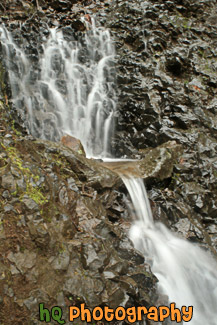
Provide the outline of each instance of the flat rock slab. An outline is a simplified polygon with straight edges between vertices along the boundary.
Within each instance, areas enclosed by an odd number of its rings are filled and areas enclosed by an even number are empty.
[[[107,162],[103,162],[102,165],[107,168],[111,170],[121,176],[126,176],[131,177],[129,176],[136,177],[142,177],[141,172],[139,169],[139,165],[140,161],[138,160],[132,161],[128,160],[124,161],[125,160],[121,160],[119,161]]]
[[[135,177],[139,177],[145,179],[156,178],[160,180],[171,177],[173,170],[174,165],[182,154],[182,146],[178,144],[174,141],[169,141],[158,147],[153,149],[148,149],[144,151],[144,158],[140,160],[131,161],[127,160],[125,161],[103,162],[102,165],[106,167],[121,176]]]

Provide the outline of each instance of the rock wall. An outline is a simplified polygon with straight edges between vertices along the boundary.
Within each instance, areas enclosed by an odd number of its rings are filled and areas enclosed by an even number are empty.
[[[124,303],[127,306],[143,305],[148,307],[156,301],[157,297],[155,284],[157,280],[152,274],[142,255],[135,251],[127,236],[130,223],[128,216],[123,207],[123,186],[118,176],[94,161],[87,159],[63,145],[21,136],[20,132],[15,128],[13,121],[8,119],[5,110],[9,108],[1,102],[0,162],[1,166],[0,177],[0,192],[1,196],[0,207],[0,315],[2,324],[38,324],[39,314],[39,303],[43,302],[47,308],[57,305],[61,307],[67,324],[69,306],[78,306],[84,302],[88,308],[106,305],[113,309]]]
[[[183,235],[193,241],[209,245],[213,252],[216,252],[216,222],[215,218],[217,211],[216,171],[217,130],[216,107],[217,80],[216,49],[217,40],[216,25],[216,1],[178,1],[118,1],[110,10],[106,22],[116,40],[117,48],[117,58],[119,99],[118,106],[119,115],[116,144],[116,155],[140,158],[146,156],[146,148],[159,146],[169,140],[174,140],[181,145],[184,151],[182,155],[174,164],[173,175],[163,182],[151,183],[149,195],[153,203],[154,218],[163,220]]]

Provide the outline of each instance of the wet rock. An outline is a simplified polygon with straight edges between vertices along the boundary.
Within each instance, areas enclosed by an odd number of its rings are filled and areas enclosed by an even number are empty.
[[[4,285],[4,291],[5,295],[6,295],[12,298],[14,295],[13,289],[8,286],[9,285]]]
[[[66,187],[62,187],[59,192],[59,200],[62,205],[67,205],[69,199],[68,198]]]
[[[52,8],[61,12],[64,11],[62,12],[69,10],[74,0],[72,2],[67,0],[55,0],[51,2],[51,4]]]
[[[1,219],[0,220],[0,239],[5,239],[6,238],[5,233],[5,232]]]
[[[66,135],[61,138],[62,145],[63,144],[68,147],[72,149],[74,151],[80,154],[85,156],[84,148],[83,147],[80,141],[80,140],[77,139],[68,135]]]
[[[86,27],[85,27],[84,23],[79,20],[74,20],[71,24],[72,28],[78,31],[85,31]]]
[[[0,262],[0,280],[4,280],[6,276],[5,271],[6,273],[6,269],[5,265]]]
[[[175,3],[171,1],[161,1],[154,4],[150,1],[120,1],[114,7],[104,2],[92,2],[87,12],[98,11],[98,5],[107,6],[106,11],[99,9],[99,22],[111,27],[112,37],[116,39],[118,110],[119,114],[115,140],[115,154],[120,157],[132,157],[140,160],[143,175],[148,181],[148,189],[155,220],[160,220],[190,240],[214,249],[216,242],[215,218],[217,209],[216,198],[216,102],[216,68],[214,3],[210,1],[190,1]],[[0,256],[13,252],[7,265],[0,266],[0,279],[6,283],[10,280],[12,291],[7,297],[16,312],[16,319],[12,319],[13,324],[38,318],[38,305],[40,301],[64,306],[84,301],[91,307],[101,303],[116,307],[120,304],[153,305],[156,300],[155,287],[156,280],[143,262],[142,258],[127,241],[121,225],[123,214],[121,196],[114,195],[121,183],[115,174],[92,160],[88,160],[61,145],[30,139],[20,140],[4,117],[1,121],[0,136],[9,135],[1,141],[5,146],[18,147],[21,161],[28,162],[35,179],[29,184],[39,186],[43,195],[37,204],[29,195],[22,173],[17,166],[12,166],[6,149],[0,166],[6,168],[1,172],[3,200],[0,233],[3,243],[0,247]],[[36,14],[21,13],[20,5],[15,1],[6,4],[10,16],[17,19],[31,18],[31,23],[26,20],[22,30],[26,43],[35,40],[40,41],[38,30],[43,29],[42,34],[46,37],[49,31],[43,24],[43,19],[50,26],[68,26],[63,37],[75,40],[85,27],[80,18],[80,12],[86,11],[87,1],[72,7],[73,3],[67,0],[43,2],[38,1],[47,15],[42,19]],[[24,268],[23,246],[37,254],[31,268]],[[67,93],[61,74],[61,61],[53,68],[59,74],[56,82],[58,90],[63,94]],[[33,44],[26,46],[32,61],[43,50]],[[52,139],[59,141],[59,137],[48,119],[49,132],[53,133]],[[49,101],[49,89],[42,84],[44,97]],[[3,309],[3,317],[2,322],[8,323],[8,311]],[[11,29],[19,29],[20,21],[11,22]],[[26,315],[19,318],[21,307],[25,305]],[[126,173],[135,171],[135,167],[124,166]],[[40,137],[39,126],[35,125],[36,135]],[[22,43],[21,37],[16,37],[17,45]],[[30,81],[35,78],[33,66]],[[2,100],[11,96],[0,94]],[[22,214],[23,222],[17,222]],[[24,271],[27,284],[23,282]],[[167,141],[175,143],[168,146]],[[22,246],[21,252],[15,251]],[[7,278],[8,274],[12,274],[12,278]],[[3,110],[8,113],[8,106]],[[38,287],[37,293],[33,288]]]
[[[12,275],[16,275],[20,273],[20,272],[13,264],[10,266],[10,270]]]
[[[140,160],[131,162],[132,161],[125,161],[110,163],[103,163],[103,165],[112,170],[116,172],[120,175],[141,177],[147,180],[155,178],[161,180],[171,177],[173,170],[175,164],[177,160],[182,154],[183,148],[174,141],[170,141],[154,149],[140,150],[140,153],[144,158]]]
[[[66,159],[70,165],[72,171],[76,173],[78,177],[82,180],[86,180],[87,184],[97,189],[98,187],[109,188],[114,187],[120,183],[120,179],[116,175],[93,160],[91,159],[87,159],[73,151],[65,149],[64,147],[55,143],[49,142],[50,141],[37,140],[36,144],[40,147],[44,147],[44,148],[48,153],[50,152],[57,153]]]
[[[102,270],[108,262],[108,254],[105,250],[105,252],[101,251],[101,249],[99,246],[96,252],[96,248],[92,245],[88,243],[83,245],[82,246],[82,252],[83,264],[85,268],[94,271]]]
[[[123,259],[125,259],[129,261],[134,261],[132,262],[136,264],[134,265],[139,265],[144,263],[144,256],[138,252],[135,255],[135,253],[132,249],[132,244],[130,243],[128,238],[125,238],[125,240],[121,240],[117,249],[118,253],[119,256]]]
[[[35,297],[31,297],[29,298],[25,300],[24,299],[24,304],[29,310],[33,310],[36,309],[37,305],[38,307],[38,302],[36,298]]]
[[[15,209],[14,209],[13,205],[9,204],[8,204],[4,206],[4,212],[6,213],[12,211],[16,213]]]

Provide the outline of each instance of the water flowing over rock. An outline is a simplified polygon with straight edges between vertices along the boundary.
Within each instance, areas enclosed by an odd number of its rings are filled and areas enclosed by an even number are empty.
[[[130,237],[134,243],[136,248],[144,254],[147,262],[151,265],[151,269],[159,280],[158,287],[161,293],[168,295],[170,302],[176,302],[176,306],[193,306],[194,314],[193,318],[190,322],[191,324],[202,325],[207,322],[210,324],[214,324],[216,320],[217,282],[217,263],[207,252],[177,236],[171,232],[161,223],[154,224],[153,218],[146,191],[141,179],[129,178],[123,177],[123,180],[131,196],[135,210],[139,219],[133,226],[130,231]]]
[[[90,308],[100,305],[107,305],[114,309],[122,304],[131,305],[142,304],[148,306],[157,299],[156,286],[157,279],[153,276],[148,265],[144,263],[144,257],[136,251],[126,235],[123,222],[127,217],[123,204],[123,196],[120,191],[122,184],[119,177],[108,169],[60,144],[47,141],[20,138],[11,128],[10,132],[13,136],[9,144],[4,140],[8,139],[1,136],[1,155],[0,192],[3,198],[1,202],[0,225],[0,250],[1,254],[0,269],[0,290],[3,300],[0,313],[2,321],[8,319],[9,310],[14,309],[7,324],[12,324],[18,321],[27,324],[31,318],[36,325],[38,321],[38,304],[42,302],[48,307],[58,304],[63,310],[66,319],[68,312],[68,306],[84,302]],[[2,121],[6,129],[10,124],[5,115]],[[134,279],[135,275],[143,273],[143,278]],[[149,285],[143,288],[144,278]],[[8,180],[13,179],[14,187]],[[8,182],[3,176],[7,173]],[[129,222],[125,221],[126,227]]]
[[[177,144],[175,141],[170,141],[158,147],[153,149],[147,149],[143,151],[144,158],[139,160],[116,159],[103,162],[102,165],[105,166],[115,172],[120,176],[124,175],[127,177],[131,177],[142,178],[148,181],[153,179],[162,180],[167,179],[171,177],[176,160],[182,155],[182,146]]]
[[[110,38],[109,32],[101,27],[96,27],[93,17],[89,22],[83,18],[89,31],[79,37],[73,33],[69,36],[56,27],[48,30],[49,36],[36,50],[34,57],[28,55],[22,39],[21,40],[23,46],[19,47],[16,43],[12,35],[5,27],[1,28],[1,39],[12,91],[13,104],[21,116],[31,134],[35,137],[54,141],[58,141],[65,133],[80,139],[88,157],[109,155],[110,149],[109,142],[113,131],[114,115],[116,104],[114,62],[114,47]]]
[[[192,325],[215,325],[216,313],[216,265],[217,231],[216,216],[217,208],[216,173],[217,131],[216,110],[216,1],[209,0],[195,1],[133,0],[129,1],[43,0],[2,1],[0,5],[0,41],[0,195],[0,320],[6,324],[38,324],[38,302],[44,302],[49,308],[57,304],[63,308],[64,316],[68,314],[68,306],[79,306],[83,301],[91,310],[97,305],[115,307],[166,305],[173,301],[180,305],[195,305]],[[87,159],[81,153],[78,141],[75,151],[68,148],[67,135],[81,140],[88,157],[97,157],[97,160]],[[134,203],[131,214],[126,208],[129,203],[129,196],[119,174],[124,175],[124,180]],[[148,196],[141,181],[129,179],[129,175],[144,178],[148,191]],[[111,152],[119,159],[112,162]],[[103,162],[98,158],[106,158],[111,162]],[[116,120],[116,132],[112,132]],[[147,319],[146,325],[154,323]],[[165,325],[171,322],[167,319]]]

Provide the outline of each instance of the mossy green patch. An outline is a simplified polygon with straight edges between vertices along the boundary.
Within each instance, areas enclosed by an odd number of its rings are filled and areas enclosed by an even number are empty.
[[[32,173],[32,171],[27,167],[23,167],[23,162],[20,156],[19,157],[19,153],[15,147],[8,147],[1,143],[2,148],[5,150],[12,163],[13,164],[17,167],[22,174],[25,180],[26,186],[26,190],[20,190],[17,185],[17,187],[16,191],[12,193],[14,197],[15,196],[19,195],[21,202],[24,195],[27,195],[32,199],[39,205],[42,205],[49,201],[47,199],[44,195],[41,188],[35,184],[40,178],[39,175]]]
[[[22,133],[16,129],[15,125],[15,121],[13,120],[12,119],[11,127],[14,132],[18,137],[23,135],[22,134]]]

